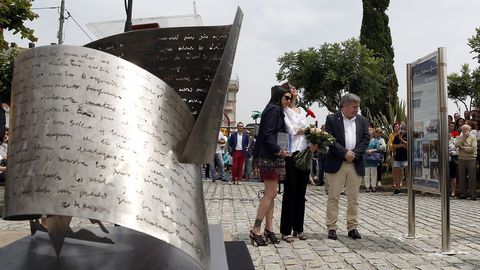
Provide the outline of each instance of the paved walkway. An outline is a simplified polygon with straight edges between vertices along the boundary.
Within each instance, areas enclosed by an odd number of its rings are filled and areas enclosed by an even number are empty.
[[[364,237],[360,240],[354,241],[346,236],[345,221],[346,198],[342,197],[340,204],[339,229],[337,241],[327,239],[325,224],[325,207],[327,198],[323,187],[308,185],[305,230],[310,239],[303,241],[298,240],[293,243],[280,242],[280,244],[263,247],[252,247],[248,237],[248,231],[255,217],[258,204],[257,195],[259,190],[263,189],[263,184],[258,182],[244,183],[240,185],[231,185],[220,182],[204,181],[204,191],[209,223],[220,223],[226,235],[234,240],[242,240],[246,241],[256,269],[412,269],[480,269],[480,201],[458,200],[451,200],[451,250],[457,254],[450,257],[441,253],[440,198],[432,196],[416,196],[416,227],[417,237],[413,239],[405,239],[408,230],[407,199],[406,193],[394,196],[389,192],[361,193],[359,197],[360,207],[360,225],[359,230]],[[12,222],[0,220],[0,246],[29,233],[28,222]],[[277,196],[274,217],[274,227],[278,232],[281,203],[281,196]],[[74,219],[74,226],[89,224],[84,220]],[[0,187],[0,200],[3,199],[3,187]]]
[[[327,239],[325,220],[325,211],[327,198],[323,187],[308,186],[305,225],[305,231],[310,238],[305,241],[296,240],[292,245],[283,241],[279,244],[262,247],[252,247],[248,237],[248,231],[255,218],[258,203],[257,194],[264,186],[260,183],[245,183],[241,185],[232,185],[216,182],[204,181],[204,191],[209,223],[221,223],[224,230],[230,232],[233,240],[245,240],[257,269],[435,269],[480,269],[480,202],[467,200],[451,200],[451,250],[457,253],[454,257],[441,254],[440,198],[432,196],[416,196],[416,239],[406,239],[408,229],[407,194],[393,195],[389,192],[361,193],[359,197],[360,209],[360,225],[359,230],[364,237],[360,240],[352,240],[346,236],[346,223],[345,219],[346,199],[343,195],[340,204],[338,241]],[[281,204],[281,196],[277,196],[275,203],[274,227],[278,232]]]

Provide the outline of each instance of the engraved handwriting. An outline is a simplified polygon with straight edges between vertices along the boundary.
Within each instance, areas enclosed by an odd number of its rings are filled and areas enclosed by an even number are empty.
[[[119,197],[117,197],[118,203],[119,205],[123,203],[130,204],[131,206],[132,202],[125,199],[123,199]]]
[[[82,121],[80,120],[76,122],[74,120],[70,120],[70,127],[76,126],[81,128],[88,129],[92,129],[92,126],[88,125],[87,125]]]
[[[66,189],[57,189],[57,193],[60,194],[64,194],[71,195],[72,193],[70,190]]]
[[[60,162],[64,162],[75,165],[82,165],[86,167],[88,167],[87,163],[86,162],[81,160],[77,158],[78,159],[70,159],[66,158],[58,157],[58,161]]]
[[[70,139],[74,137],[71,134],[67,133],[47,133],[46,136],[49,137],[55,137],[55,141],[56,141],[60,138],[70,138]]]
[[[81,153],[85,153],[85,152],[94,154],[103,158],[103,160],[111,159],[116,160],[117,158],[117,156],[116,155],[112,155],[108,153],[101,151],[100,150],[95,148],[93,149],[80,146],[81,147],[78,147],[76,151],[77,151]]]
[[[96,102],[87,100],[85,103],[86,104],[90,105],[107,109],[113,111],[111,112],[115,112],[115,107],[111,104],[109,104],[105,102],[101,103],[102,102]]]
[[[110,182],[108,183],[106,182],[106,178],[101,179],[94,177],[89,177],[89,181],[92,182],[98,183],[101,184],[107,184],[105,185],[113,187],[117,186],[115,184]],[[102,175],[99,176],[102,177]]]
[[[119,99],[123,99],[122,98],[121,96],[111,92],[109,92],[101,88],[95,88],[90,85],[87,85],[86,90],[92,92],[93,92],[97,94],[97,96],[104,95],[112,97]]]
[[[51,96],[47,96],[41,97],[41,99],[42,101],[47,100],[56,100],[69,101],[74,104],[77,103],[79,103],[72,97],[64,97],[53,94]]]
[[[26,197],[37,196],[43,200],[51,198],[56,209],[62,209],[66,212],[102,215],[124,211],[134,213],[136,226],[157,229],[159,233],[165,232],[201,254],[202,250],[192,235],[200,235],[205,228],[193,211],[199,206],[198,189],[196,166],[179,164],[177,148],[189,136],[194,118],[190,116],[200,111],[215,74],[215,62],[220,61],[226,36],[207,31],[203,33],[185,34],[170,33],[159,37],[153,57],[157,60],[164,58],[176,64],[158,68],[171,79],[166,83],[177,84],[176,92],[150,74],[136,69],[130,64],[121,64],[104,55],[74,51],[65,54],[61,48],[51,54],[59,56],[39,63],[35,62],[27,67],[38,66],[29,74],[17,73],[22,77],[14,98],[16,135],[10,158],[15,157],[12,169],[19,172],[12,176],[13,182],[36,181],[34,185],[23,183],[9,194],[22,194]],[[107,50],[120,52],[122,44],[104,45]],[[196,66],[199,72],[190,73],[185,67],[191,65]],[[161,40],[179,41],[162,47]],[[39,83],[26,87],[36,76]],[[204,62],[208,64],[207,70],[203,70]]]
[[[85,196],[86,197],[93,197],[105,199],[107,198],[107,193],[105,192],[91,192],[81,191],[79,195],[80,198]]]
[[[106,208],[100,206],[84,203],[86,202],[81,203],[76,200],[75,199],[74,208],[86,209],[90,210],[94,212],[103,212],[110,213],[111,211]]]
[[[79,107],[77,110],[77,114],[84,115],[89,117],[93,117],[94,119],[95,115],[92,112],[88,111],[84,111],[83,109]]]

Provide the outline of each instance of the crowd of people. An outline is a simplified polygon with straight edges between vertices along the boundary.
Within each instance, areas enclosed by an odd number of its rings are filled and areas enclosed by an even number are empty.
[[[264,184],[264,194],[259,203],[255,221],[249,233],[252,244],[263,246],[281,241],[292,242],[296,239],[304,240],[308,238],[304,231],[305,197],[307,186],[313,175],[317,185],[324,185],[328,196],[325,217],[326,215],[327,238],[337,240],[337,227],[340,194],[347,196],[346,225],[349,237],[355,240],[361,238],[358,228],[358,194],[363,180],[366,192],[376,192],[385,164],[391,167],[393,194],[401,193],[402,184],[406,179],[408,145],[406,123],[396,123],[392,125],[392,131],[387,137],[381,127],[375,127],[364,117],[358,114],[360,98],[353,94],[347,94],[342,97],[339,112],[327,116],[325,124],[320,128],[335,137],[335,143],[326,154],[319,153],[317,145],[308,142],[304,133],[307,126],[305,110],[297,106],[298,90],[292,85],[286,84],[273,86],[271,98],[263,111],[259,128],[254,138],[240,121],[235,131],[228,138],[219,133],[216,155],[205,175],[213,180],[226,181],[225,171],[231,170],[232,184],[239,184],[250,177],[259,178]],[[449,118],[449,159],[452,197],[476,199],[477,166],[480,160],[477,154],[477,142],[480,138],[479,124],[480,120],[480,110],[465,113],[466,119],[456,114]],[[284,186],[280,222],[280,237],[274,232],[273,223],[274,200],[278,193],[280,181]],[[314,153],[313,165],[307,172],[295,165],[296,156],[307,148]],[[282,136],[288,136],[288,144],[284,146]]]
[[[298,93],[295,87],[287,83],[280,86],[273,86],[271,99],[262,113],[260,125],[253,151],[253,156],[256,160],[260,178],[264,184],[264,195],[261,199],[258,207],[255,221],[249,233],[252,244],[265,247],[269,243],[279,243],[280,239],[275,234],[272,227],[274,202],[280,180],[284,182],[284,189],[280,222],[280,229],[281,239],[290,243],[295,239],[304,240],[308,238],[304,231],[305,197],[310,171],[305,171],[296,165],[296,157],[305,151],[317,152],[318,174],[325,172],[325,181],[329,188],[326,213],[326,223],[329,239],[338,239],[336,234],[340,195],[344,191],[347,197],[347,224],[348,236],[353,239],[361,239],[361,234],[357,231],[358,221],[358,204],[357,199],[362,178],[365,174],[365,160],[366,150],[372,156],[382,149],[376,138],[370,135],[366,118],[358,114],[360,102],[360,98],[353,94],[347,94],[342,97],[340,105],[341,109],[338,113],[328,115],[323,129],[334,137],[335,141],[326,155],[318,153],[319,146],[308,142],[305,136],[306,124],[306,112],[297,106],[296,101]],[[280,143],[281,134],[287,134],[289,143],[286,147]],[[265,224],[263,232],[261,228]]]
[[[217,144],[215,154],[211,163],[204,164],[205,172],[204,174],[206,179],[210,179],[214,182],[218,181],[227,182],[226,172],[231,174],[231,184],[235,184],[239,185],[243,181],[248,181],[251,177],[256,178],[258,177],[255,171],[255,165],[252,160],[252,153],[255,140],[254,136],[252,136],[251,131],[245,128],[243,122],[237,122],[236,131],[232,132],[229,136],[225,136],[223,132],[219,131]]]
[[[480,164],[480,157],[477,155],[480,137],[479,125],[480,121],[480,110],[477,109],[473,111],[464,113],[465,118],[461,118],[457,112],[453,117],[449,116],[449,147],[448,145],[449,159],[450,183],[451,197],[456,197],[459,199],[464,199],[469,198],[476,201],[477,193],[477,177],[480,176],[477,172],[477,164]]]

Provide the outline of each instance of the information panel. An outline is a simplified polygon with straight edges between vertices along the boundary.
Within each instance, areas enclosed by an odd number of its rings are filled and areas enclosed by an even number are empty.
[[[408,112],[408,161],[409,167],[408,174],[409,178],[408,193],[408,238],[415,238],[415,190],[440,195],[442,228],[442,252],[446,253],[450,252],[450,231],[449,196],[448,136],[447,77],[446,48],[440,47],[437,51],[407,65],[407,90]]]
[[[413,140],[412,167],[413,189],[427,191],[435,193],[440,193],[439,168],[439,141],[440,137],[439,132],[440,125],[439,114],[439,96],[438,91],[437,58],[437,54],[434,53],[412,64],[412,114],[409,121],[413,121]]]

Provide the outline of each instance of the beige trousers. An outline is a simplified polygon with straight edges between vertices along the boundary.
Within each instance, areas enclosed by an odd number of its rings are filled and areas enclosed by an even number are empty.
[[[361,177],[356,172],[353,163],[349,163],[345,161],[341,164],[341,167],[337,173],[326,173],[326,180],[329,186],[326,216],[326,225],[328,230],[337,230],[338,211],[339,197],[344,186],[347,198],[347,211],[346,215],[347,219],[347,230],[349,231],[357,228],[358,224],[357,218],[358,214],[358,199],[357,201],[361,181]]]

